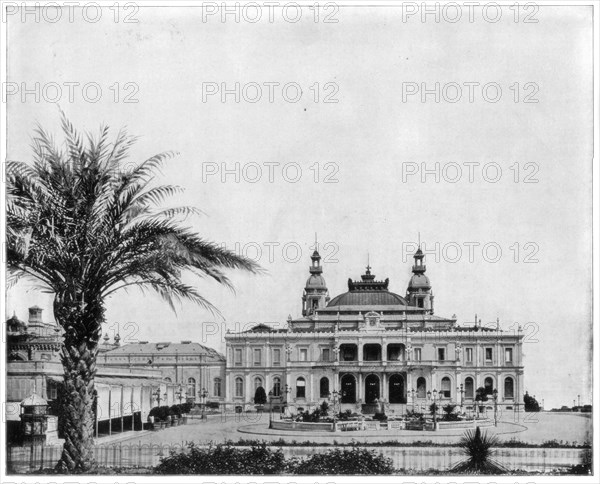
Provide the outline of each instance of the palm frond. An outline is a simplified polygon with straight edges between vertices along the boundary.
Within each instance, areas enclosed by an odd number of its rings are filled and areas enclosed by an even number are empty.
[[[165,200],[182,192],[182,187],[168,185],[150,186],[163,163],[178,153],[167,150],[145,160],[128,173],[124,173],[122,166],[136,138],[127,134],[125,129],[120,130],[112,143],[109,139],[110,128],[102,125],[97,136],[77,130],[61,110],[61,130],[66,149],[59,148],[51,135],[38,125],[32,138],[33,163],[9,162],[7,168],[7,257],[10,270],[39,280],[59,294],[73,292],[80,300],[90,300],[90,296],[105,297],[120,288],[132,285],[153,289],[174,308],[174,300],[190,300],[216,314],[218,310],[201,295],[197,287],[184,284],[181,279],[185,273],[212,280],[231,289],[232,285],[226,273],[230,270],[242,270],[259,274],[262,270],[256,263],[206,240],[182,224],[189,216],[203,214],[202,210],[187,206],[161,207]]]

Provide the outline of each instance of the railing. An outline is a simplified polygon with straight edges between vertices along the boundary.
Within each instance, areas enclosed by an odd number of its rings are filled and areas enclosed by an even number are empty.
[[[550,472],[560,469],[565,469],[581,463],[589,449],[571,448],[496,448],[493,458],[506,467],[515,471],[540,472]],[[184,443],[168,445],[149,444],[145,445],[131,444],[95,445],[94,450],[94,457],[100,468],[120,468],[153,467],[159,464],[162,457],[168,456],[171,451],[180,452],[186,448]],[[375,447],[374,451],[392,459],[395,468],[401,470],[410,470],[420,472],[434,470],[448,470],[465,458],[459,448],[450,447]],[[42,469],[53,468],[59,460],[62,450],[62,445],[44,446],[29,447],[7,447],[7,474],[24,473]],[[334,446],[314,447],[305,447],[291,446],[282,448],[285,458],[293,457],[306,458],[318,453],[328,452]],[[335,425],[354,426],[363,422],[337,422]]]

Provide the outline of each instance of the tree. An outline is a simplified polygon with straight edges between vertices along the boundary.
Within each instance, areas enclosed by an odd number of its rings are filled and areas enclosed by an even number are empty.
[[[477,406],[478,412],[479,412],[483,411],[484,405],[482,404],[488,401],[488,397],[486,389],[484,387],[480,387],[476,390],[476,394],[475,398],[476,402],[480,402]]]
[[[255,263],[202,238],[183,223],[187,216],[199,213],[196,208],[185,206],[161,208],[165,200],[181,191],[178,186],[150,184],[163,161],[175,156],[173,152],[160,153],[144,161],[128,173],[123,171],[123,163],[136,139],[123,130],[110,142],[108,127],[102,127],[97,138],[87,132],[83,137],[61,112],[64,148],[57,147],[52,137],[39,125],[33,138],[33,163],[7,162],[7,259],[11,285],[22,275],[36,279],[48,291],[54,294],[53,307],[55,321],[65,330],[61,356],[64,372],[63,428],[65,441],[57,468],[63,472],[83,472],[93,467],[94,408],[97,396],[94,386],[99,339],[104,318],[106,298],[125,287],[153,288],[174,309],[174,300],[189,300],[218,314],[218,310],[193,286],[183,282],[184,273],[211,279],[230,288],[231,284],[224,271],[238,268],[255,273],[261,271]]]
[[[540,406],[536,399],[528,394],[526,390],[524,397],[524,408],[526,412],[539,412],[540,410]]]
[[[264,387],[260,386],[256,388],[254,399],[254,403],[258,405],[263,405],[266,403],[267,399],[266,393]]]

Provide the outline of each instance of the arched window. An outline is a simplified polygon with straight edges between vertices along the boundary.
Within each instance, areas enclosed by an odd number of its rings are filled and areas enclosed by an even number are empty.
[[[278,397],[281,395],[281,379],[278,377],[274,377],[273,380],[273,396]]]
[[[306,396],[306,383],[304,378],[303,377],[299,377],[296,381],[296,398],[305,398]]]
[[[446,377],[443,377],[441,383],[441,393],[443,398],[451,398],[451,382],[450,378]]]
[[[512,377],[506,377],[504,381],[504,398],[507,399],[514,399],[514,381]]]
[[[171,378],[169,377],[165,377],[164,380],[165,382],[170,383],[172,382]]]
[[[328,398],[329,396],[329,379],[326,377],[322,377],[320,380],[320,398]]]
[[[489,377],[486,377],[484,381],[484,387],[486,395],[492,395],[493,393],[494,386],[494,382],[493,378]]]
[[[464,387],[464,394],[465,398],[470,398],[470,399],[474,398],[474,382],[473,378],[469,377],[468,376],[465,380]]]
[[[258,388],[263,386],[262,379],[259,377],[255,377],[254,382],[254,389],[255,393]]]
[[[187,396],[190,397],[195,397],[196,391],[196,382],[194,378],[190,377],[187,382]]]
[[[221,397],[221,385],[222,383],[221,378],[215,378],[214,381],[213,393],[215,397]]]
[[[424,377],[419,377],[417,380],[417,397],[420,398],[425,398],[426,396],[426,381]]]
[[[235,396],[238,397],[243,397],[244,395],[244,383],[243,378],[239,377],[238,376],[235,380]]]

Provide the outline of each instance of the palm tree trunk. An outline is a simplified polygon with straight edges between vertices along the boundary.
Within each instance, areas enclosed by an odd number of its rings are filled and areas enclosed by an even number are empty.
[[[100,302],[85,303],[72,301],[80,298],[67,298],[56,295],[54,303],[54,316],[64,330],[64,342],[61,354],[64,373],[63,397],[61,403],[61,429],[65,440],[61,457],[55,469],[64,473],[76,473],[90,471],[95,465],[93,453],[95,420],[96,392],[94,385],[98,344],[101,334],[101,324],[103,320],[104,308]]]

